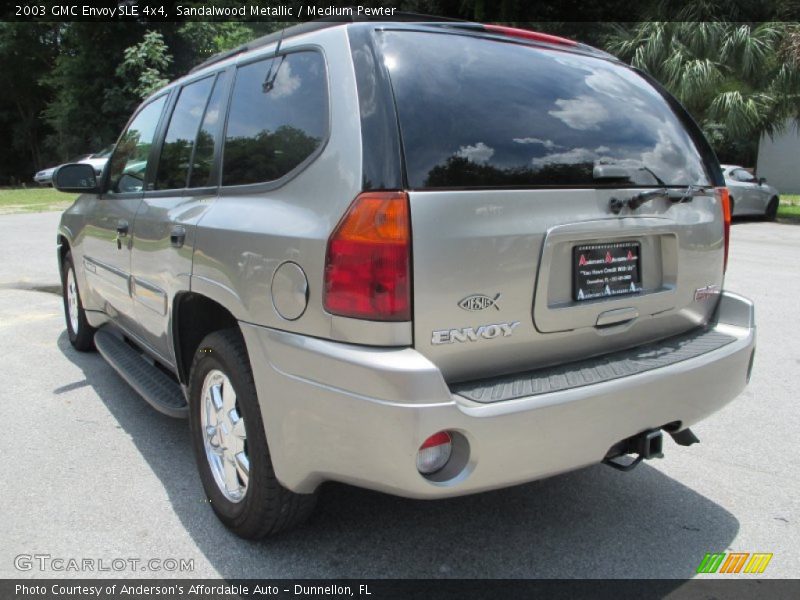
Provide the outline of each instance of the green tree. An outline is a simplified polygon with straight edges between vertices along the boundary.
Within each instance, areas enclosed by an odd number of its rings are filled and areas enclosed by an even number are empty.
[[[4,142],[0,156],[0,183],[8,184],[20,179],[27,179],[38,169],[45,165],[49,158],[43,143],[48,128],[40,119],[40,114],[53,94],[41,82],[41,78],[50,70],[59,50],[58,26],[50,23],[0,23],[0,87],[0,121]]]
[[[191,52],[191,57],[193,61],[203,60],[215,54],[235,47],[250,41],[257,35],[253,27],[249,24],[234,21],[224,22],[191,21],[184,24],[177,30],[177,34],[184,40]]]
[[[59,25],[59,52],[49,71],[41,79],[48,88],[50,99],[42,113],[42,119],[50,131],[47,137],[47,144],[54,154],[55,162],[66,160],[75,155],[95,151],[115,140],[138,100],[134,95],[122,93],[129,82],[118,75],[117,68],[124,58],[124,50],[140,42],[145,28],[141,24],[124,22],[99,26],[95,23],[74,22]]]
[[[796,33],[796,24],[781,22],[752,23],[709,21],[658,21],[638,23],[632,30],[619,30],[609,43],[607,49],[652,75],[682,102],[696,119],[723,159],[753,163],[758,140],[762,134],[773,134],[782,129],[788,118],[796,117],[800,112],[800,65],[791,45]]]
[[[167,84],[169,80],[165,75],[172,58],[169,53],[162,34],[156,31],[149,31],[144,36],[141,42],[125,49],[123,62],[118,66],[116,72],[118,77],[126,82],[124,91],[143,99]]]

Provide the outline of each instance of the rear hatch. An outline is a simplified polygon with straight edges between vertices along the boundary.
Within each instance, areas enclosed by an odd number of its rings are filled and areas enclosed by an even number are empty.
[[[414,346],[441,368],[449,381],[467,380],[585,358],[676,335],[708,322],[717,301],[714,293],[722,283],[724,235],[721,203],[712,186],[714,169],[663,94],[634,71],[617,62],[568,48],[540,46],[489,37],[398,28],[379,31],[374,35],[391,80],[400,125],[412,225]]]

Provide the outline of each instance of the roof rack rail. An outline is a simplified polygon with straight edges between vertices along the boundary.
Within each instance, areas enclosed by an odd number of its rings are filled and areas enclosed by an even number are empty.
[[[459,19],[406,12],[397,12],[391,17],[330,16],[310,21],[279,30],[258,38],[234,48],[214,55],[191,69],[190,74],[234,56],[272,44],[282,38],[286,39],[307,33],[324,29],[347,23],[376,21],[389,22],[426,22],[430,23],[443,22],[453,22],[468,23]]]

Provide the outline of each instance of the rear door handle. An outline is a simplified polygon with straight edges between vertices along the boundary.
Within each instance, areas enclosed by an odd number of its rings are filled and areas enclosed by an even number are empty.
[[[177,226],[172,229],[170,236],[170,244],[174,247],[179,248],[183,246],[185,241],[186,235],[186,229],[182,226]]]

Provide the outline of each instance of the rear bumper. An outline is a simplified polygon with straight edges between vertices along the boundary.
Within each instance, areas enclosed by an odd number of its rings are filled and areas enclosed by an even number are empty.
[[[452,393],[435,365],[413,349],[376,349],[315,339],[243,323],[242,328],[248,346],[276,475],[286,488],[308,494],[325,480],[334,480],[407,497],[432,498],[462,495],[522,483],[600,462],[613,444],[642,431],[679,421],[681,429],[698,422],[734,399],[746,385],[755,345],[755,327],[752,303],[736,294],[723,293],[713,329],[735,337],[734,341],[713,351],[664,367],[596,384],[485,405]],[[434,481],[419,474],[415,466],[417,448],[429,435],[444,429],[458,432],[452,463]]]

